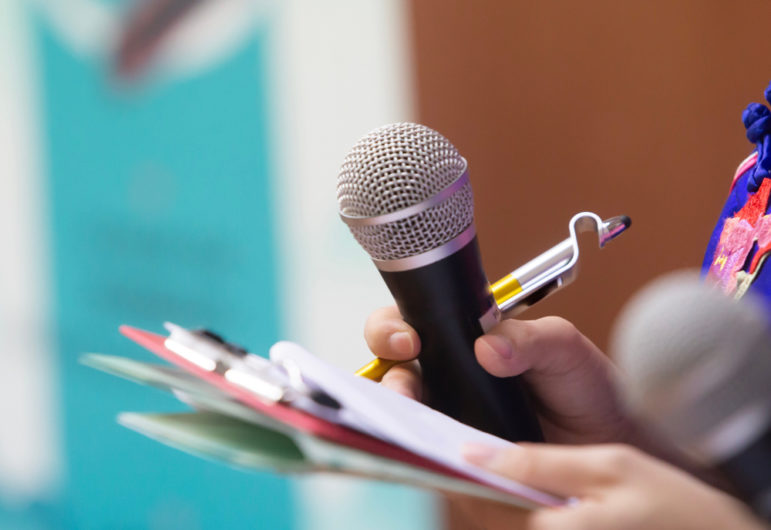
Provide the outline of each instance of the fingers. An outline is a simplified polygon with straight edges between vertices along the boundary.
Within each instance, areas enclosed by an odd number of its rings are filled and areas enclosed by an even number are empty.
[[[621,403],[617,370],[607,357],[569,322],[556,316],[530,321],[507,320],[499,324],[486,335],[476,340],[475,349],[478,362],[489,372],[496,376],[504,377],[522,374],[532,393],[546,439],[574,444],[611,442],[631,439],[633,426]]]
[[[469,462],[534,488],[565,497],[589,495],[616,483],[626,476],[632,476],[645,457],[637,450],[625,445],[568,446],[522,444],[517,447],[506,449],[499,449],[486,446],[470,445],[464,448],[464,456]]]
[[[504,320],[475,342],[475,353],[480,364],[492,374],[501,377],[518,375],[530,369],[545,373],[556,374],[571,372],[589,357],[598,356],[604,357],[601,351],[575,328],[569,321],[556,317],[547,317],[532,321]]]
[[[422,397],[422,384],[421,380],[420,367],[417,361],[412,361],[392,367],[383,377],[380,384],[411,399],[420,401]]]
[[[417,334],[402,318],[396,306],[389,306],[377,310],[370,315],[365,325],[365,339],[371,351],[378,357],[394,360],[407,360],[414,359],[420,351],[420,341]],[[422,385],[420,373],[420,367],[416,360],[395,366],[389,369],[382,379],[380,384],[411,399],[420,400],[422,396]]]
[[[420,340],[417,334],[402,318],[396,306],[389,306],[377,310],[370,315],[366,322],[364,336],[371,351],[378,357],[395,360],[407,360],[415,358],[420,350]]]

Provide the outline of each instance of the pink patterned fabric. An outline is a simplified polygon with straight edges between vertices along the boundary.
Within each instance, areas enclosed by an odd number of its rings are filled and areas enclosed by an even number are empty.
[[[709,277],[716,281],[727,294],[732,294],[736,287],[736,273],[742,269],[754,241],[755,229],[750,223],[743,219],[734,217],[726,219],[717,249],[716,256],[709,270]]]
[[[765,179],[757,192],[750,196],[745,205],[732,217],[726,218],[720,236],[713,260],[707,273],[709,278],[718,283],[726,294],[731,295],[737,290],[737,273],[743,269],[756,240],[758,241],[759,250],[754,257],[748,272],[752,273],[762,255],[771,250],[771,215],[762,215],[766,210],[771,190],[771,179]]]

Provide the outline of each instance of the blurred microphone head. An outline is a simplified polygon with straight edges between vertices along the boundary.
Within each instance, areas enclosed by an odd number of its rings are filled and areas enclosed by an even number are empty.
[[[469,230],[473,231],[473,198],[465,160],[445,137],[426,126],[410,123],[397,123],[375,129],[360,140],[345,158],[338,179],[337,192],[340,214],[357,240],[380,268],[380,262],[411,258],[441,247]]]
[[[689,271],[669,274],[653,282],[632,298],[620,315],[611,338],[611,352],[628,378],[627,397],[630,408],[656,425],[691,455],[706,461],[719,462],[751,443],[767,428],[771,418],[771,338],[768,325],[768,316],[762,304],[748,295],[738,301],[726,297],[723,293],[700,280],[698,273]]]

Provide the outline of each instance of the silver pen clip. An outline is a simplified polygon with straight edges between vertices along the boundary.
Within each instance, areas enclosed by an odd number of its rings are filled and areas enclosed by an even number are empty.
[[[510,273],[492,286],[493,293],[503,318],[511,318],[574,280],[577,273],[577,265],[579,257],[579,248],[577,234],[588,231],[594,231],[598,234],[599,246],[602,247],[632,225],[628,216],[618,216],[603,220],[597,215],[591,212],[582,212],[573,216],[569,223],[570,237]]]

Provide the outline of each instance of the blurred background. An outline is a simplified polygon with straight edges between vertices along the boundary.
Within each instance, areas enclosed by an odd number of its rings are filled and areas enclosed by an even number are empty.
[[[496,279],[567,236],[567,221],[580,210],[632,216],[633,229],[600,253],[593,235],[582,241],[582,271],[576,284],[523,315],[528,319],[551,313],[567,317],[602,347],[617,310],[636,288],[663,271],[698,265],[737,165],[750,151],[739,116],[748,101],[760,101],[771,74],[766,28],[771,12],[768,0],[614,2],[402,0],[3,0],[0,9],[0,360],[0,527],[25,529],[96,528],[464,528],[462,521],[432,494],[404,487],[325,477],[300,478],[244,473],[180,453],[119,427],[113,419],[119,411],[172,411],[181,406],[163,394],[100,374],[76,363],[81,352],[99,352],[149,360],[149,356],[116,333],[122,322],[159,332],[165,319],[188,327],[207,326],[259,352],[280,338],[293,340],[350,371],[369,359],[361,332],[367,314],[390,299],[376,271],[336,216],[335,181],[340,162],[360,135],[394,121],[420,121],[446,135],[469,161],[476,200],[478,231],[488,277]]]

